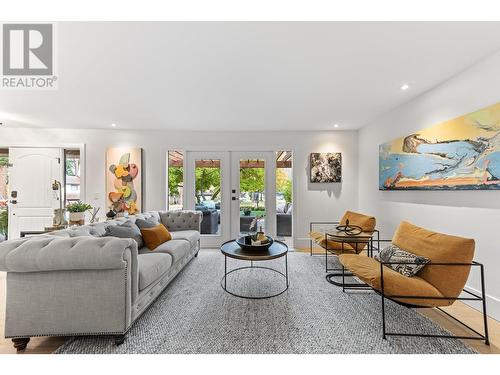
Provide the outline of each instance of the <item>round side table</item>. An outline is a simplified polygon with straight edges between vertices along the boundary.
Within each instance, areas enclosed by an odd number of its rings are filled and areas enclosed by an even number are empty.
[[[221,284],[223,290],[232,295],[240,298],[251,299],[265,299],[275,297],[284,293],[289,288],[288,269],[288,258],[287,260],[288,247],[285,243],[275,240],[268,250],[264,251],[259,250],[254,252],[242,249],[234,239],[221,245],[220,249],[224,257],[224,276],[222,277]],[[253,269],[274,272],[284,279],[285,288],[276,293],[265,295],[253,296],[236,293],[227,289],[227,276],[247,269]],[[284,273],[273,268],[264,266],[254,265],[254,262],[268,261],[284,257],[285,263],[285,271]],[[228,271],[227,262],[228,258],[251,262],[249,266],[239,267]]]

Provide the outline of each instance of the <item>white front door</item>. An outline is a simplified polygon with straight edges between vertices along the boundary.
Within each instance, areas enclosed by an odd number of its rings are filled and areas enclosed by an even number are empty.
[[[203,215],[203,219],[201,225],[201,246],[208,248],[215,248],[219,246],[230,239],[230,163],[229,152],[213,151],[187,151],[185,165],[186,170],[185,177],[185,185],[184,189],[187,209],[202,211]]]
[[[236,238],[244,234],[262,229],[267,234],[273,237],[276,237],[276,153],[272,151],[232,151],[231,156],[231,237]]]
[[[44,227],[52,225],[53,210],[59,207],[58,192],[53,191],[52,184],[56,180],[63,184],[63,150],[59,148],[9,148],[9,160],[12,165],[9,169],[9,183],[11,195],[9,203],[9,239],[19,238],[21,231],[43,231]]]

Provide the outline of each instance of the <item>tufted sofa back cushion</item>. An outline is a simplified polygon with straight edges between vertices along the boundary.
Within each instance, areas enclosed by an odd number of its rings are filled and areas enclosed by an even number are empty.
[[[159,212],[161,223],[170,231],[189,230],[193,230],[200,231],[200,227],[202,218],[202,213],[198,211],[190,211],[185,210],[181,211],[175,211]]]

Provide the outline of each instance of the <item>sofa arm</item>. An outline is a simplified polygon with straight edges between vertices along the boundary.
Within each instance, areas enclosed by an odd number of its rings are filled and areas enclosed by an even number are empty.
[[[52,236],[40,236],[26,239],[13,240],[0,243],[0,271],[11,272],[29,272],[75,270],[91,270],[122,269],[127,266],[127,262],[131,262],[134,270],[134,262],[137,262],[137,244],[134,240],[108,237],[99,238],[93,237],[85,237],[63,238]]]
[[[164,225],[171,231],[192,230],[201,231],[202,212],[198,211],[190,210],[179,210],[177,211],[168,211],[159,213],[162,224]]]

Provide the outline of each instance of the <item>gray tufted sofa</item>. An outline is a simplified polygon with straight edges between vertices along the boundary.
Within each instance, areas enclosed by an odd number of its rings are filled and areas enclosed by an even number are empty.
[[[196,256],[200,248],[200,233],[201,213],[194,211],[179,211],[163,212],[151,211],[146,213],[97,224],[68,229],[34,237],[11,240],[0,243],[0,271],[7,271],[7,294],[5,336],[11,339],[18,350],[24,349],[32,336],[113,335],[117,345],[122,343],[129,328],[191,259]],[[104,237],[107,225],[119,225],[128,220],[147,219],[152,217],[163,223],[171,232],[173,239],[161,245],[153,251],[146,248],[138,249],[137,242],[131,239]]]

